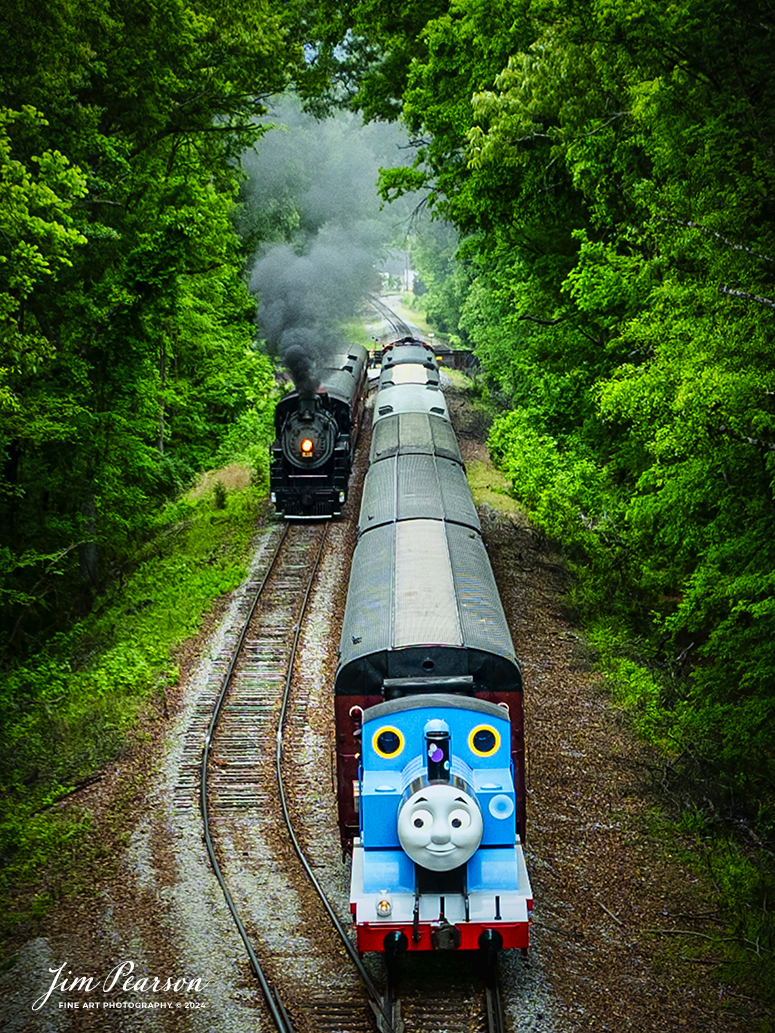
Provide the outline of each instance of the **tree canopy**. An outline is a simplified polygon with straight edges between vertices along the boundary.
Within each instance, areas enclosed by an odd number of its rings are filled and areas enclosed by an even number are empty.
[[[3,452],[0,479],[0,606],[10,647],[85,610],[141,533],[154,503],[181,485],[210,457],[237,414],[269,391],[266,364],[252,349],[254,304],[244,285],[242,248],[232,218],[239,181],[239,156],[266,129],[256,119],[265,110],[261,99],[284,88],[299,68],[302,55],[296,8],[266,0],[239,3],[53,0],[44,6],[12,0],[0,11],[0,228],[0,432]]]
[[[414,246],[433,318],[475,350],[506,411],[494,422],[490,449],[537,522],[562,545],[576,572],[576,597],[590,635],[616,656],[643,727],[685,766],[705,776],[733,814],[758,812],[759,832],[775,828],[775,357],[775,77],[771,74],[775,16],[771,0],[502,0],[354,0],[280,3],[268,0],[58,0],[7,0],[0,10],[0,605],[5,665],[90,607],[147,530],[150,512],[214,456],[223,441],[260,422],[271,388],[269,363],[253,348],[255,303],[247,287],[246,258],[263,239],[298,254],[335,209],[352,203],[351,189],[312,203],[310,166],[288,150],[298,180],[277,193],[252,183],[253,210],[238,209],[242,156],[267,129],[264,100],[294,82],[310,112],[348,107],[374,122],[400,120],[409,131],[415,161],[382,171],[381,194],[386,201],[418,189],[438,221]],[[341,185],[350,170],[330,164]]]
[[[657,682],[668,734],[735,786],[773,787],[774,628],[775,301],[773,17],[769,0],[694,0],[672,5],[625,0],[454,0],[304,4],[55,0],[44,9],[13,0],[0,13],[3,73],[0,88],[0,423],[4,443],[0,489],[1,603],[11,643],[88,602],[143,524],[148,502],[168,494],[213,453],[237,415],[267,392],[267,369],[251,347],[253,302],[244,284],[244,247],[232,220],[242,153],[262,132],[263,99],[294,80],[312,111],[347,105],[373,121],[401,119],[410,132],[416,160],[381,174],[386,200],[420,187],[441,224],[415,247],[433,314],[475,351],[510,408],[493,429],[492,448],[535,514],[576,559],[589,618],[617,620]],[[293,199],[273,197],[238,224],[249,239],[292,240],[309,218]]]

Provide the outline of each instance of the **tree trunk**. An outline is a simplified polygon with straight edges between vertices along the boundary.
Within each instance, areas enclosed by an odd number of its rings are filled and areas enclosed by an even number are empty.
[[[93,596],[99,586],[99,553],[96,538],[96,505],[94,495],[92,491],[81,505],[80,510],[83,521],[83,538],[79,546],[79,563],[81,587],[77,603],[79,611],[83,614],[90,612]]]

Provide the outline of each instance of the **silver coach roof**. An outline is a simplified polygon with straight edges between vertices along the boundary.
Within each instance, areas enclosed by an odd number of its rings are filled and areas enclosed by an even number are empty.
[[[381,418],[373,427],[370,454],[370,464],[397,454],[430,454],[444,457],[462,464],[462,459],[457,439],[451,424],[441,416],[435,414],[406,412]]]
[[[384,387],[408,384],[415,384],[439,386],[440,376],[436,368],[414,362],[408,362],[400,364],[383,367],[380,373],[379,382],[380,389]]]
[[[379,390],[374,398],[373,424],[388,416],[403,413],[416,412],[439,416],[448,421],[449,415],[444,395],[438,387],[412,384],[397,385]]]
[[[372,466],[364,486],[359,521],[359,532],[365,532],[381,524],[421,517],[457,522],[480,532],[481,528],[463,467],[453,460],[427,454],[403,454],[386,458]]]
[[[417,363],[426,365],[430,368],[436,368],[436,360],[434,350],[421,342],[405,344],[397,344],[383,355],[382,364],[383,368],[408,363]]]
[[[336,693],[379,692],[385,678],[424,678],[431,668],[438,677],[472,676],[519,689],[521,680],[509,631],[485,547],[480,535],[468,527],[439,520],[417,519],[381,525],[361,535],[354,553],[341,639]]]

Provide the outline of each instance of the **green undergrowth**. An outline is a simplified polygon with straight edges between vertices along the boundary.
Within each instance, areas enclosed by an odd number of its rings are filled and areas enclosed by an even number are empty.
[[[613,703],[622,710],[640,737],[655,748],[662,764],[655,789],[659,814],[651,836],[672,844],[677,856],[705,887],[705,897],[715,902],[712,910],[682,921],[681,953],[714,972],[720,986],[734,984],[742,995],[758,1003],[759,1015],[750,1033],[771,1033],[775,1028],[775,897],[775,860],[766,843],[772,838],[771,808],[760,801],[758,814],[751,811],[752,797],[742,780],[737,787],[720,784],[715,774],[696,752],[688,732],[689,717],[672,701],[674,677],[668,671],[648,666],[645,643],[632,640],[623,626],[601,619],[588,621],[584,634],[593,647],[597,666],[604,675]]]
[[[525,506],[515,498],[511,490],[511,482],[504,472],[488,458],[483,460],[466,460],[467,479],[476,507],[487,506],[513,516],[526,516]],[[463,371],[445,368],[444,372],[454,391],[465,392],[467,405],[465,412],[461,418],[465,421],[478,424],[486,433],[498,411],[492,400],[483,395],[479,385]],[[465,427],[457,426],[456,430],[465,432]]]
[[[265,493],[253,487],[233,487],[216,477],[208,491],[192,493],[160,512],[153,532],[134,559],[133,572],[116,583],[88,617],[51,643],[45,652],[6,673],[2,692],[6,702],[0,737],[0,769],[3,819],[0,825],[0,896],[3,904],[2,938],[33,930],[36,922],[72,887],[74,860],[91,820],[87,812],[62,803],[107,763],[120,764],[121,755],[149,721],[167,716],[167,694],[179,678],[173,658],[177,647],[196,633],[215,599],[236,587],[245,575],[250,542],[265,504]]]
[[[466,470],[468,481],[476,506],[487,506],[505,513],[516,515],[523,515],[525,511],[523,506],[509,493],[509,484],[507,478],[488,461],[473,460],[466,463]]]
[[[349,344],[358,344],[369,350],[373,349],[375,343],[373,337],[370,336],[362,319],[355,319],[342,324],[341,331],[344,340]]]
[[[686,913],[670,916],[651,931],[657,964],[702,966],[717,981],[719,999],[725,1002],[731,1016],[740,1015],[742,1001],[750,1033],[773,1033],[775,1022],[774,948],[771,903],[775,895],[775,877],[760,844],[734,833],[705,802],[685,799],[666,808],[664,799],[651,811],[644,833],[668,861],[680,865],[689,875],[689,884],[684,888]]]
[[[635,732],[655,749],[662,769],[656,793],[666,826],[677,837],[691,833],[686,860],[701,876],[717,904],[712,923],[687,930],[687,942],[694,944],[722,981],[731,980],[762,1004],[760,1031],[774,1029],[769,1012],[775,1008],[775,858],[770,844],[775,840],[775,802],[766,764],[738,753],[731,752],[749,718],[741,709],[713,707],[713,698],[699,687],[709,681],[709,664],[687,667],[686,658],[692,643],[669,637],[669,621],[658,622],[648,601],[659,598],[649,581],[651,559],[631,532],[615,490],[592,458],[570,440],[562,446],[524,413],[513,410],[495,419],[489,440],[491,453],[515,500],[523,505],[531,521],[560,547],[570,576],[567,604],[580,623],[614,703],[625,713]]]

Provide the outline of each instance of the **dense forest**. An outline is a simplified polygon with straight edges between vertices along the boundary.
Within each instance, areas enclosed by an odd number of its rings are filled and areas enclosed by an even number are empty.
[[[266,99],[292,86],[317,117],[347,109],[373,123],[398,121],[410,132],[412,161],[383,169],[380,189],[386,202],[415,191],[436,220],[416,231],[413,247],[434,325],[476,351],[486,375],[483,388],[502,410],[493,427],[490,448],[539,526],[560,544],[574,575],[573,603],[619,698],[671,759],[671,771],[700,788],[688,794],[703,829],[720,818],[764,846],[775,830],[775,347],[775,79],[772,62],[775,8],[769,0],[503,0],[416,0],[306,3],[119,0],[8,0],[0,14],[0,435],[0,607],[5,713],[30,714],[47,688],[17,674],[30,657],[73,627],[122,577],[133,554],[152,533],[159,509],[214,460],[260,440],[273,389],[271,363],[256,345],[255,298],[250,289],[250,263],[262,240],[299,247],[300,207],[274,194],[245,217],[242,155],[262,140]],[[734,873],[763,915],[771,885],[764,852]],[[6,768],[8,791],[36,780],[17,765]],[[752,937],[772,951],[774,935],[762,925]],[[3,754],[19,747],[18,721]]]
[[[0,449],[0,900],[28,890],[34,914],[43,914],[69,886],[66,871],[91,820],[54,807],[118,756],[149,714],[167,715],[167,693],[178,679],[175,649],[197,630],[212,601],[240,583],[256,518],[267,505],[268,447],[278,389],[277,328],[267,314],[280,308],[327,330],[356,310],[374,279],[374,256],[406,206],[392,205],[383,213],[376,188],[378,163],[396,161],[398,130],[388,124],[364,126],[358,114],[329,106],[334,117],[319,122],[288,94],[296,81],[311,95],[322,92],[304,52],[312,33],[309,10],[294,4],[119,0],[57,0],[43,7],[14,0],[0,11]],[[1,909],[0,935],[31,919],[27,900]],[[223,480],[202,479],[203,472],[226,469]]]
[[[68,886],[61,881],[90,819],[52,811],[52,805],[118,752],[128,730],[153,700],[166,709],[165,687],[175,683],[174,644],[191,634],[214,597],[240,582],[240,559],[256,514],[244,501],[217,496],[219,526],[198,519],[196,502],[176,501],[198,472],[240,456],[262,467],[275,378],[270,360],[256,349],[255,300],[248,289],[245,265],[251,243],[236,232],[242,155],[267,130],[265,99],[285,89],[302,62],[299,13],[287,4],[169,0],[54,0],[44,5],[12,0],[0,10],[0,463],[0,755],[0,889],[12,895],[29,886],[32,902],[21,900],[19,915],[44,913]],[[283,235],[283,219],[267,217],[264,236]],[[14,927],[15,913],[6,903],[1,925]],[[40,878],[51,864],[60,864],[60,875]]]
[[[11,654],[29,649],[37,637],[85,612],[148,523],[150,511],[211,458],[220,436],[252,399],[266,392],[269,370],[250,352],[253,303],[241,278],[241,245],[231,219],[238,184],[238,155],[257,138],[261,96],[283,88],[299,50],[282,10],[260,0],[256,4],[55,2],[43,6],[12,0],[0,15],[3,45],[0,108],[2,235],[0,242],[0,416],[4,451],[0,495],[0,608]]]

